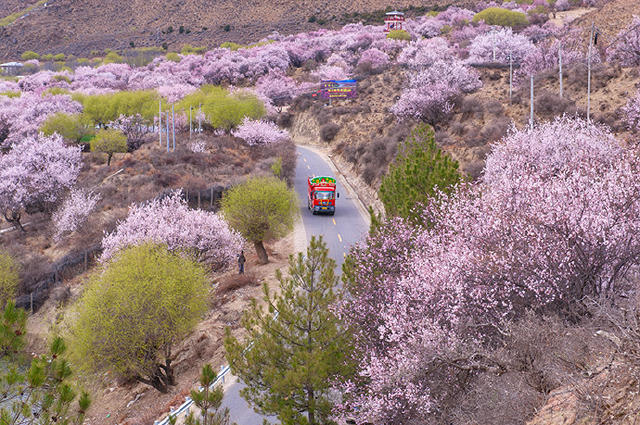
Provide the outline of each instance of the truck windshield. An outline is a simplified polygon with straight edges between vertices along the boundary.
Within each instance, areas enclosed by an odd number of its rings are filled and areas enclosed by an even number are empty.
[[[328,200],[333,199],[333,193],[335,192],[329,191],[319,191],[315,193],[315,199],[322,200]]]

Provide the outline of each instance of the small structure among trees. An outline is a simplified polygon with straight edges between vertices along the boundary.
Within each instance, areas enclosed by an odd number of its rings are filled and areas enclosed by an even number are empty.
[[[393,30],[403,30],[403,24],[405,20],[404,13],[397,11],[387,12],[384,19],[385,27],[384,32],[389,32]]]

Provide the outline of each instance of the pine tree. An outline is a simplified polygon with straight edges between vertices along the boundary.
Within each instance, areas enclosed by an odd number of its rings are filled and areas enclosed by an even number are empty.
[[[334,272],[336,262],[328,256],[328,250],[321,238],[313,237],[305,255],[298,253],[297,257],[290,256],[288,277],[277,271],[280,294],[272,294],[264,284],[264,299],[268,307],[267,312],[254,300],[250,309],[243,318],[242,324],[248,332],[247,342],[241,343],[226,330],[225,347],[232,371],[248,386],[241,393],[259,413],[276,415],[283,425],[311,425],[332,423],[330,419],[332,404],[329,394],[332,380],[352,375],[353,365],[349,358],[351,351],[351,339],[330,309],[336,298],[334,291],[339,281]]]
[[[191,391],[191,397],[196,407],[201,411],[197,416],[191,411],[185,421],[185,425],[230,425],[229,408],[220,409],[224,395],[222,387],[218,385],[213,389],[210,388],[215,381],[217,377],[210,364],[203,365],[200,381],[201,389]],[[169,418],[171,425],[177,422],[175,415]],[[238,425],[234,423],[231,425]]]
[[[379,192],[388,216],[398,216],[409,219],[413,224],[425,225],[418,204],[425,203],[436,194],[437,189],[446,193],[463,178],[458,170],[458,163],[440,150],[435,142],[433,129],[427,125],[422,125],[414,129],[409,137],[403,144],[387,175],[383,178]]]

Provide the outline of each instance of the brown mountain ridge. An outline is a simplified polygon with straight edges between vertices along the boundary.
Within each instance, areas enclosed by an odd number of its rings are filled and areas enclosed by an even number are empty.
[[[128,1],[92,0],[49,0],[10,24],[0,28],[0,60],[17,58],[24,51],[31,50],[41,53],[62,53],[86,56],[91,50],[122,49],[131,47],[160,46],[166,42],[170,50],[179,50],[183,44],[188,44],[211,47],[225,41],[244,42],[255,41],[275,31],[285,34],[301,32],[319,28],[319,22],[326,27],[336,27],[345,20],[345,15],[356,13],[370,13],[388,8],[427,7],[442,7],[452,4],[464,6],[476,3],[472,0],[395,0],[391,3],[383,0],[361,0],[357,1],[341,0],[186,0],[178,2],[166,0],[132,0]],[[21,1],[13,0],[0,0],[0,19],[35,4],[36,0]],[[308,22],[311,16],[317,17],[317,22]]]

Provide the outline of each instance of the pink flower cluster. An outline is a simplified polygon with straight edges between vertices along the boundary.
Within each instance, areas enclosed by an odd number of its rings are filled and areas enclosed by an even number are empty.
[[[102,242],[103,250],[101,261],[107,261],[121,249],[146,242],[152,242],[166,245],[169,250],[185,252],[197,255],[201,259],[206,261],[216,269],[227,267],[234,262],[242,247],[243,241],[242,237],[228,226],[227,222],[216,214],[202,210],[191,210],[178,192],[174,192],[168,196],[150,201],[144,204],[132,206],[126,219],[118,225],[115,231],[110,234],[105,235]]]
[[[563,118],[531,130],[515,131],[494,147],[487,160],[485,175],[478,184],[462,187],[453,195],[428,204],[425,211],[433,228],[411,230],[403,223],[391,222],[353,251],[355,271],[345,286],[350,292],[338,309],[346,323],[355,326],[358,351],[364,355],[359,368],[360,377],[342,388],[347,394],[345,408],[365,413],[360,419],[376,423],[401,424],[428,417],[447,393],[446,379],[455,377],[457,369],[440,360],[466,343],[485,343],[496,337],[494,329],[502,320],[520,316],[524,311],[554,304],[568,310],[586,297],[626,291],[628,271],[637,269],[640,247],[640,164],[633,152],[622,147],[609,131],[582,121]]]
[[[275,123],[269,121],[259,120],[252,120],[248,118],[245,118],[242,124],[237,129],[232,132],[232,135],[243,140],[250,146],[274,144],[289,139],[288,131],[279,129]]]
[[[68,235],[78,230],[86,221],[95,208],[101,197],[100,195],[81,190],[72,190],[62,203],[58,210],[52,215],[52,222],[54,226],[54,241],[58,242]]]

